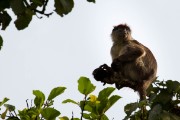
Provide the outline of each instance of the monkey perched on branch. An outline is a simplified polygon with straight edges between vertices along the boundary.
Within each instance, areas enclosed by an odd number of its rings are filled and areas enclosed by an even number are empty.
[[[140,96],[140,100],[144,100],[146,97],[146,91],[150,84],[156,79],[157,67],[157,63],[155,58],[150,50],[145,46],[132,38],[131,34],[131,30],[130,27],[125,24],[121,24],[119,25],[114,27],[114,28],[111,35],[113,43],[111,50],[112,62],[111,67],[107,66],[106,64],[102,65],[98,68],[93,71],[94,78],[98,81],[105,82],[103,83],[114,84],[115,82],[116,88],[118,88],[119,89],[123,87],[129,87],[138,92]]]

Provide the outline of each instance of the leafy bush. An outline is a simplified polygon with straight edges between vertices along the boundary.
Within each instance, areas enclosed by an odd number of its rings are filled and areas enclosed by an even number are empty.
[[[47,99],[46,98],[43,92],[42,92],[38,90],[33,90],[33,94],[35,95],[34,102],[34,106],[29,106],[27,102],[27,107],[22,110],[18,110],[18,114],[16,114],[15,107],[15,106],[7,104],[4,104],[9,100],[8,98],[4,98],[2,102],[0,102],[0,108],[3,104],[6,109],[3,113],[0,114],[0,115],[2,119],[13,120],[45,120],[43,119],[50,120],[55,120],[58,116],[60,120],[68,120],[70,119],[66,116],[59,117],[60,115],[60,111],[56,110],[53,106],[54,98],[55,98],[64,92],[66,88],[64,87],[57,87],[53,89],[52,89]],[[81,77],[78,81],[78,89],[80,93],[84,95],[84,100],[77,102],[71,99],[67,99],[62,102],[63,103],[72,103],[76,105],[78,105],[81,110],[81,118],[70,118],[73,120],[79,120],[83,118],[91,120],[99,119],[108,120],[107,116],[105,114],[106,111],[115,103],[120,99],[120,96],[116,95],[109,96],[111,95],[111,93],[116,89],[112,87],[108,87],[99,92],[99,95],[97,96],[91,94],[95,89],[96,88],[87,77]],[[10,116],[6,116],[8,112]]]
[[[0,112],[1,119],[14,120],[55,120],[57,117],[61,120],[82,120],[83,118],[89,120],[108,120],[108,116],[105,115],[106,111],[114,105],[121,97],[117,95],[111,95],[115,88],[111,87],[105,88],[99,92],[98,96],[90,94],[95,90],[96,86],[94,86],[88,78],[84,77],[80,77],[78,81],[78,91],[84,95],[84,99],[78,102],[71,99],[67,99],[62,102],[63,104],[67,103],[71,103],[76,105],[80,107],[81,113],[81,118],[69,118],[66,116],[61,116],[59,111],[53,107],[53,103],[55,98],[60,95],[65,91],[66,87],[57,87],[51,90],[50,94],[49,94],[47,100],[43,92],[39,90],[33,90],[33,95],[35,95],[34,102],[34,106],[29,106],[27,100],[27,107],[22,110],[18,110],[18,114],[16,114],[15,106],[5,103],[10,99],[4,98],[0,103],[0,107],[4,106],[6,108],[4,112]],[[179,105],[180,101],[180,83],[177,81],[167,80],[169,81],[160,81],[156,80],[149,88],[147,91],[147,100],[145,101],[136,102],[128,104],[123,108],[127,116],[123,120],[143,120],[141,119],[148,120],[180,120],[180,109]],[[141,109],[144,105],[146,108],[146,112],[142,113]],[[142,114],[144,115],[142,119]],[[9,112],[9,117],[8,115]]]
[[[131,103],[125,106],[124,110],[127,116],[123,119],[140,120],[141,120],[142,116],[141,110],[142,106],[145,106],[147,110],[143,119],[154,120],[180,120],[180,83],[177,81],[167,80],[169,81],[160,81],[156,80],[149,88],[147,91],[147,100],[133,103]],[[148,109],[149,107],[149,111]]]

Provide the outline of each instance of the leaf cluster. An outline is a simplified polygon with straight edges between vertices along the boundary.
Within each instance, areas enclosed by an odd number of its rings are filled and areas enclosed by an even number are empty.
[[[28,27],[33,18],[33,16],[36,16],[41,19],[43,15],[48,17],[54,13],[52,12],[55,12],[62,17],[65,15],[69,14],[72,10],[74,6],[74,0],[54,0],[54,9],[47,13],[47,8],[49,1],[50,0],[0,0],[0,26],[1,30],[6,30],[12,20],[12,16],[16,15],[16,19],[14,21],[15,26],[18,30],[22,30]],[[3,43],[3,41],[1,35],[0,36],[0,51]],[[88,0],[86,1],[91,2],[95,3],[95,0]],[[14,12],[14,15],[10,15],[10,13],[11,10],[13,14]],[[50,11],[49,9],[48,11]],[[40,14],[40,18],[39,16]]]
[[[60,112],[53,107],[52,106],[55,98],[64,92],[66,88],[64,87],[57,87],[53,89],[52,89],[46,101],[44,93],[39,90],[33,90],[33,94],[35,95],[34,102],[34,106],[29,106],[28,100],[26,101],[27,103],[27,108],[25,108],[22,110],[18,110],[18,114],[16,114],[15,107],[15,106],[8,104],[4,104],[9,100],[8,98],[4,98],[0,104],[0,106],[4,105],[5,109],[6,108],[4,112],[1,114],[0,115],[2,119],[13,120],[45,120],[43,119],[50,120],[55,120],[60,114]],[[8,113],[9,111],[9,115],[8,117]]]
[[[61,120],[80,120],[84,119],[93,120],[108,120],[108,118],[105,114],[106,111],[121,98],[119,97],[121,96],[115,95],[110,96],[115,89],[116,88],[109,87],[104,89],[100,91],[98,97],[95,97],[97,96],[90,94],[95,90],[96,86],[94,86],[88,78],[84,77],[80,77],[78,81],[78,91],[82,94],[84,95],[84,99],[78,102],[75,101],[71,99],[67,99],[62,102],[63,103],[72,103],[76,105],[78,105],[81,110],[81,114],[80,118],[69,118],[66,116],[60,116],[61,112],[53,107],[54,99],[65,91],[66,87],[57,87],[51,90],[50,94],[48,95],[47,100],[43,92],[39,90],[33,90],[33,94],[35,97],[33,101],[31,101],[31,107],[26,99],[27,107],[22,110],[18,110],[18,114],[16,114],[15,106],[5,103],[10,100],[8,98],[4,98],[0,103],[0,109],[3,104],[5,108],[5,111],[0,114],[1,119],[12,120],[56,120],[54,119],[58,118]]]
[[[33,90],[33,94],[35,97],[30,106],[28,101],[26,99],[27,107],[22,110],[18,110],[18,115],[16,112],[15,106],[6,103],[10,99],[4,98],[0,103],[0,112],[2,105],[5,107],[5,111],[1,112],[0,113],[0,117],[3,119],[12,120],[55,120],[57,117],[61,120],[80,120],[84,119],[91,120],[110,120],[106,114],[106,113],[121,97],[117,95],[111,95],[116,88],[108,87],[101,90],[97,96],[91,93],[97,88],[91,82],[89,78],[84,77],[80,77],[78,81],[78,92],[84,96],[81,101],[76,101],[72,99],[67,99],[62,102],[63,104],[67,103],[71,103],[78,106],[81,111],[80,118],[74,118],[73,116],[70,118],[66,116],[62,116],[59,110],[58,110],[53,107],[54,99],[65,91],[66,87],[57,87],[51,90],[51,91],[47,98],[45,97],[44,93],[39,90]],[[126,113],[124,120],[163,120],[180,120],[180,83],[177,81],[167,80],[169,81],[159,81],[157,80],[148,88],[147,93],[146,100],[127,104],[124,108],[124,112]],[[142,107],[145,107],[147,110],[142,113]],[[32,104],[33,101],[33,105]]]
[[[105,113],[106,113],[106,111],[114,105],[121,97],[117,95],[112,95],[111,97],[112,92],[116,89],[112,87],[108,87],[104,89],[99,92],[98,96],[93,95],[91,94],[95,89],[95,87],[88,78],[84,77],[81,77],[78,81],[78,89],[80,93],[84,95],[84,99],[78,102],[75,101],[71,99],[67,99],[62,102],[63,103],[72,103],[79,106],[81,110],[81,120],[82,120],[82,118],[89,120],[108,120],[108,118]],[[78,120],[80,120],[79,118]]]
[[[15,16],[17,17],[15,21],[14,22],[15,25],[18,30],[21,30],[27,27],[31,21],[33,16],[35,15],[38,16],[39,14],[42,15],[49,17],[51,14],[52,16],[53,11],[47,13],[46,7],[47,8],[49,1],[50,0],[0,0],[0,25],[2,30],[5,30],[11,21],[13,19],[7,11],[8,10],[12,10]],[[65,15],[66,15],[71,12],[74,6],[74,1],[72,0],[54,0],[54,8],[56,13],[62,17]],[[86,0],[89,2],[94,2],[95,4],[95,0]],[[43,17],[38,17],[41,18]]]
[[[127,104],[124,108],[124,110],[127,116],[123,119],[140,120],[141,120],[142,114],[140,109],[144,106],[147,108],[144,119],[151,120],[180,120],[180,83],[177,81],[167,80],[169,81],[160,81],[156,80],[149,88],[147,91],[147,100],[145,101],[138,102]]]

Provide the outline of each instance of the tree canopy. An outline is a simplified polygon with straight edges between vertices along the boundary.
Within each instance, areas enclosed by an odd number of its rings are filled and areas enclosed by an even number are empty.
[[[14,23],[16,27],[18,30],[22,30],[28,27],[28,26],[32,20],[32,16],[36,16],[41,19],[43,15],[48,17],[54,13],[54,12],[58,14],[58,15],[62,17],[65,15],[66,15],[71,12],[74,6],[74,1],[72,0],[54,0],[54,11],[49,12],[48,13],[46,8],[47,8],[49,1],[50,0],[0,0],[0,26],[1,30],[6,30],[12,20],[12,15],[9,14],[9,12],[13,11],[13,12],[16,17],[16,18],[14,21]],[[0,50],[3,43],[3,40],[0,34]],[[88,0],[86,1],[91,2],[95,3],[95,0]],[[38,16],[41,15],[40,17]]]

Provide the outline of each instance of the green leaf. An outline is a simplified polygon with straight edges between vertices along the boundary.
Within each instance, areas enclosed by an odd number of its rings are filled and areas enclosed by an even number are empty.
[[[32,10],[26,9],[26,12],[23,14],[17,17],[16,21],[14,22],[17,29],[20,30],[24,29],[24,28],[28,27],[29,23],[31,22],[33,13],[30,11]]]
[[[131,116],[131,113],[135,111],[138,107],[138,103],[136,101],[135,103],[131,103],[126,105],[124,108],[125,113],[129,116],[130,114]]]
[[[100,91],[98,96],[98,100],[102,101],[103,99],[108,98],[115,89],[115,88],[112,87],[108,87]]]
[[[116,103],[121,97],[117,95],[112,95],[114,96],[111,96],[108,102],[108,104],[105,111],[107,111],[110,107],[111,109],[112,105]]]
[[[8,111],[8,109],[7,109],[1,114],[1,118],[4,119],[5,119],[6,115]]]
[[[2,23],[2,30],[5,30],[11,21],[12,20],[9,14],[5,11],[4,10],[1,14],[0,12],[0,27]]]
[[[23,0],[10,0],[10,5],[15,15],[18,15],[23,14],[26,8],[23,2]]]
[[[9,100],[9,99],[5,97],[1,103],[0,101],[0,106],[1,106]]]
[[[95,87],[88,78],[84,77],[80,77],[80,79],[78,81],[78,88],[79,92],[85,95],[87,95],[94,91],[95,89]]]
[[[4,105],[6,108],[6,110],[7,108],[10,112],[15,110],[15,106],[8,104],[4,104]]]
[[[58,117],[60,114],[61,113],[57,110],[53,108],[46,108],[42,110],[41,113],[43,117],[47,120],[55,120],[57,116]]]
[[[21,111],[19,109],[18,113],[19,112],[18,116],[19,116],[21,120],[30,120],[32,116],[32,108],[29,109],[25,108]],[[31,112],[31,114],[28,113]],[[38,115],[38,110],[37,113]],[[36,117],[36,116],[35,115],[35,117]]]
[[[86,1],[91,2],[95,3],[95,0],[88,0]]]
[[[105,98],[99,102],[101,103],[96,105],[97,109],[96,112],[99,112],[97,113],[101,115],[104,114],[106,111],[106,107],[108,107],[108,102],[109,102],[108,98]]]
[[[74,119],[70,119],[73,120],[81,120],[78,118],[72,118]]]
[[[60,15],[62,18],[65,14],[66,16],[70,11],[71,13],[73,6],[74,8],[74,1],[72,0],[55,0],[55,2],[54,6],[56,9],[55,8],[56,13]]]
[[[66,88],[64,87],[57,87],[53,89],[52,89],[48,97],[48,99],[49,101],[53,99],[59,95],[63,93]]]
[[[83,118],[88,119],[92,118],[91,117],[90,114],[84,113],[83,114]]]
[[[36,107],[40,108],[44,103],[45,99],[45,96],[41,91],[37,90],[33,90],[33,94],[36,96],[34,100],[34,105],[35,103]]]
[[[71,103],[79,105],[78,104],[78,103],[73,100],[69,99],[64,100],[62,103]]]
[[[101,118],[101,120],[109,120],[107,116],[104,114],[103,114]]]
[[[60,120],[68,120],[70,119],[66,116],[62,116],[64,117],[60,117],[59,116]]]
[[[36,107],[32,107],[28,109],[26,108],[21,111],[19,109],[18,113],[19,112],[18,116],[19,116],[21,120],[31,120],[29,119],[34,120],[35,120],[35,118],[38,120],[39,120],[38,117],[39,119],[40,109],[34,108]]]

